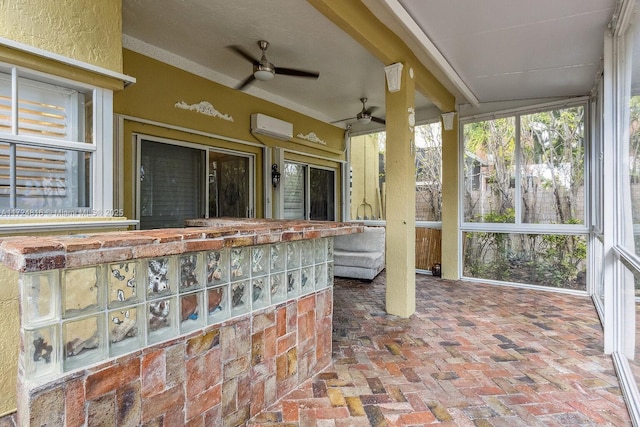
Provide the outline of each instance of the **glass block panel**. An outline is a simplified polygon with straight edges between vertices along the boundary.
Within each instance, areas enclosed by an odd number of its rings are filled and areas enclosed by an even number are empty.
[[[171,273],[173,268],[173,259],[170,257],[165,257],[161,258],[156,258],[148,260],[146,270],[146,274],[147,292],[148,298],[157,298],[165,296],[174,292],[175,288],[171,280]]]
[[[314,264],[315,258],[315,253],[314,244],[313,240],[304,240],[300,242],[301,254],[301,266],[308,266]]]
[[[315,289],[321,289],[327,287],[327,264],[323,263],[315,265]]]
[[[205,324],[206,316],[203,315],[204,311],[203,309],[204,305],[203,301],[204,295],[203,291],[202,291],[180,296],[180,333],[191,331],[203,327]]]
[[[297,297],[300,293],[300,270],[287,271],[287,298]]]
[[[287,248],[286,253],[287,259],[286,268],[289,270],[301,267],[300,266],[300,247],[299,242],[287,242]]]
[[[251,260],[251,264],[252,276],[263,276],[269,273],[269,246],[259,246],[251,248],[252,257]]]
[[[51,270],[51,271],[35,273],[25,273],[20,276],[20,287],[22,294],[22,307],[23,319],[25,326],[41,324],[45,322],[57,319],[59,315],[59,270]]]
[[[168,298],[147,303],[148,327],[148,343],[155,343],[175,336],[176,327],[175,314],[177,303],[174,298]]]
[[[314,291],[315,287],[315,281],[314,277],[315,269],[313,265],[309,267],[305,267],[301,269],[300,284],[300,294],[303,295]]]
[[[269,305],[270,298],[269,285],[269,278],[265,276],[261,277],[256,277],[251,280],[251,285],[252,309],[259,309],[265,307]]]
[[[227,319],[229,316],[229,284],[217,287],[208,289],[207,294],[208,320],[209,324],[220,322]]]
[[[100,266],[91,266],[91,267],[67,270],[62,270],[62,305],[63,317],[66,318],[92,313],[104,308],[104,301],[103,282],[101,274],[102,270]]]
[[[231,315],[234,316],[242,314],[249,312],[250,308],[250,282],[248,280],[240,282],[231,284]]]
[[[144,305],[129,307],[123,310],[115,310],[108,313],[109,342],[110,340],[109,352],[110,356],[120,355],[135,350],[144,346]]]
[[[249,260],[250,248],[231,248],[230,253],[230,279],[232,282],[241,280],[249,278]]]
[[[285,244],[281,243],[277,243],[279,244],[274,244],[270,246],[270,270],[273,274],[273,272],[280,272],[284,270],[285,266]]]
[[[327,239],[325,238],[321,238],[319,239],[315,239],[314,241],[315,255],[315,262],[317,263],[321,263],[325,261],[326,261],[327,251]]]
[[[202,253],[189,253],[187,254],[183,254],[178,257],[179,267],[179,276],[178,280],[179,286],[180,293],[200,288],[204,286],[204,274],[205,269]]]
[[[285,273],[278,273],[270,275],[270,285],[271,287],[270,291],[271,303],[278,303],[286,300],[287,296],[287,289],[285,283]]]
[[[334,264],[333,262],[329,262],[328,264],[327,262],[327,279],[326,286],[331,287],[333,286],[334,280]]]
[[[58,326],[51,326],[29,331],[25,331],[24,343],[25,347],[25,369],[27,377],[32,378],[59,372],[61,371],[60,366],[58,337]]]
[[[79,320],[71,320],[64,323],[62,327],[63,331],[62,335],[63,343],[63,360],[64,370],[67,371],[91,364],[106,358],[105,349],[106,351],[104,328],[104,313],[99,315],[87,317]]]
[[[223,249],[223,250],[207,252],[206,256],[207,270],[207,286],[216,286],[228,282],[230,277],[229,270],[229,249]]]
[[[140,263],[135,260],[130,262],[114,263],[107,265],[108,289],[108,305],[112,308],[139,302],[144,295],[138,290],[144,286],[144,279],[141,273]]]
[[[334,253],[334,242],[333,237],[330,237],[326,239],[327,241],[327,261],[333,261]]]

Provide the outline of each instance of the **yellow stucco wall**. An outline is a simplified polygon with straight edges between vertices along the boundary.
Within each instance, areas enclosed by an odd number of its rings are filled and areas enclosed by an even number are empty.
[[[379,185],[379,147],[377,139],[373,134],[351,137],[350,154],[350,162],[353,176],[351,190],[350,219],[360,220],[367,219],[383,219],[382,203],[384,196]]]
[[[0,399],[0,416],[15,410],[16,406],[16,390],[18,349],[19,339],[19,311],[18,288],[18,273],[0,265],[0,382],[0,389],[2,392]]]
[[[124,183],[123,190],[125,215],[132,218],[134,214],[135,155],[132,140],[133,133],[137,133],[256,154],[256,213],[258,217],[263,216],[262,169],[262,148],[231,141],[233,139],[271,147],[278,147],[323,157],[330,161],[307,156],[305,160],[309,164],[338,166],[340,161],[344,159],[344,129],[319,121],[294,111],[257,98],[240,91],[221,85],[132,51],[124,50],[124,73],[136,77],[137,83],[114,95],[114,113],[154,122],[147,124],[125,119],[124,126],[124,158],[121,176]],[[290,141],[282,141],[264,136],[255,137],[250,131],[251,113],[260,113],[293,123],[294,138]],[[232,121],[200,113],[189,109],[177,108],[176,104],[182,102],[190,106],[204,101],[212,105],[220,114],[233,118]],[[312,132],[326,144],[315,143],[296,137],[300,134],[307,135]],[[206,134],[219,135],[224,138],[211,137]],[[204,135],[194,133],[189,130],[205,133]]]
[[[0,1],[0,37],[58,54],[116,72],[122,72],[122,0],[68,0],[63,2],[47,0],[11,0],[9,1]]]

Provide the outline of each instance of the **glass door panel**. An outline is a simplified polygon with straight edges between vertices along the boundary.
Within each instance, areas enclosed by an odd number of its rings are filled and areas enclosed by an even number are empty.
[[[292,163],[285,163],[284,174],[284,219],[306,219],[305,198],[305,184],[306,166]]]
[[[310,220],[326,220],[331,221],[335,220],[335,172],[330,170],[310,168]]]
[[[145,140],[141,140],[141,161],[139,173],[140,183],[139,207],[140,211],[140,229],[149,229],[175,227],[183,227],[185,219],[203,217],[203,203],[202,182],[205,175],[204,168],[204,151],[197,149]]]
[[[250,158],[227,153],[209,151],[209,217],[252,217],[250,192],[251,170]]]

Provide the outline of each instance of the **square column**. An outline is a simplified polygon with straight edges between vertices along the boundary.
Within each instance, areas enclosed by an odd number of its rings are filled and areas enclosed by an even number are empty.
[[[386,219],[386,311],[391,314],[407,318],[415,312],[415,143],[414,129],[415,123],[415,85],[413,69],[405,63],[399,74],[387,79],[386,104]],[[390,92],[389,87],[396,83],[400,88],[396,91]]]

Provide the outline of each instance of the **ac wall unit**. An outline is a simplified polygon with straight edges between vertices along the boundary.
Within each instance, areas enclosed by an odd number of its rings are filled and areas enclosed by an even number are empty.
[[[259,134],[282,140],[290,140],[293,136],[293,126],[291,123],[258,113],[256,113],[251,115],[251,132],[254,134]]]

